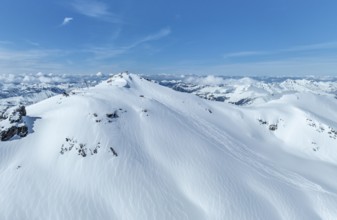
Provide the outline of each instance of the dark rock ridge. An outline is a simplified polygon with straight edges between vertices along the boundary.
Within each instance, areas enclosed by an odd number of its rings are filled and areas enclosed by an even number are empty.
[[[0,140],[3,141],[7,141],[14,137],[16,135],[20,136],[21,137],[25,137],[28,133],[28,128],[23,119],[24,116],[26,116],[26,111],[25,106],[18,106],[7,109],[4,113],[3,113],[1,118],[2,120],[0,123]]]

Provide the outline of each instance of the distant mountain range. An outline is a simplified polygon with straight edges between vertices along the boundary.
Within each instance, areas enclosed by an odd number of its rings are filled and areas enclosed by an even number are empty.
[[[284,95],[307,92],[324,95],[337,96],[337,80],[333,78],[329,80],[309,79],[287,78],[246,78],[248,77],[240,78],[202,77],[188,77],[190,78],[181,79],[161,80],[160,84],[171,88],[177,91],[191,93],[203,98],[210,100],[226,102],[237,105],[251,105],[265,103],[269,101],[278,99]]]
[[[189,75],[185,76],[163,75],[143,75],[144,78],[153,80],[161,85],[168,87],[181,92],[191,93],[209,100],[225,102],[237,105],[249,105],[263,103],[280,98],[283,94],[292,94],[300,92],[312,92],[316,94],[323,94],[337,97],[337,78],[332,77],[318,78],[306,77],[308,78],[270,77],[232,77],[210,76],[197,76]],[[47,75],[43,74],[31,75],[4,75],[0,76],[1,81],[0,84],[0,111],[4,111],[7,107],[18,105],[29,105],[53,96],[59,94],[70,91],[77,88],[84,88],[96,85],[109,76],[100,73],[93,75],[63,75],[51,74]]]

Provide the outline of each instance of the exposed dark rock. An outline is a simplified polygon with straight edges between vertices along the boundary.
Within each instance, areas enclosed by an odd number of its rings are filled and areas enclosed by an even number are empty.
[[[22,116],[26,116],[26,111],[25,106],[20,106],[15,110]]]
[[[196,85],[192,84],[178,83],[180,84],[176,84],[171,88],[173,89],[180,92],[191,93],[197,91],[201,88],[203,87]]]
[[[228,102],[232,104],[241,106],[242,105],[248,104],[253,101],[251,100],[253,99],[247,98],[246,99],[242,99],[236,102]]]
[[[105,115],[109,118],[118,118],[119,116],[117,111],[112,112],[114,113],[108,113]]]
[[[266,125],[267,123],[268,122],[261,119],[258,119],[258,121],[259,121],[261,125]]]
[[[0,137],[1,141],[7,141],[14,137],[16,135],[20,136],[21,137],[25,137],[28,133],[28,128],[23,119],[23,117],[27,115],[25,107],[21,105],[19,106],[7,109],[2,115],[2,118],[5,120],[0,122],[4,124],[0,127]]]
[[[66,140],[66,142],[62,144],[60,152],[61,155],[63,155],[66,153],[72,152],[73,149],[75,149],[74,152],[77,153],[78,156],[85,157],[93,156],[94,155],[99,153],[98,149],[102,148],[101,147],[99,141],[95,146],[91,147],[86,145],[88,144],[84,143],[80,143],[77,139],[68,137],[64,139]]]
[[[217,96],[219,97],[215,97],[215,101],[218,101],[223,102],[228,99],[226,96]]]
[[[87,155],[84,149],[79,149],[79,155],[83,156],[81,157],[86,157]]]
[[[117,157],[118,155],[116,151],[111,147],[110,148],[110,149],[113,154],[113,155]]]
[[[82,155],[80,156],[85,157],[87,156],[87,148],[85,148],[86,145],[81,143],[79,144],[78,155]]]
[[[23,126],[19,126],[18,129],[17,133],[20,137],[24,137],[27,136],[28,132],[28,127],[25,125],[21,125]]]
[[[11,139],[13,137],[18,133],[18,128],[15,126],[11,126],[13,127],[10,127],[1,131],[0,135],[1,139],[1,141],[7,141]]]
[[[329,127],[329,129],[328,133],[330,138],[337,139],[337,130],[333,129],[334,128]]]
[[[11,123],[19,122],[21,121],[23,116],[26,116],[26,111],[24,106],[18,106],[18,107],[12,110],[10,110],[12,111],[6,114],[8,114],[8,118]]]
[[[269,130],[273,131],[277,130],[278,126],[277,124],[272,124],[270,125],[269,126]]]

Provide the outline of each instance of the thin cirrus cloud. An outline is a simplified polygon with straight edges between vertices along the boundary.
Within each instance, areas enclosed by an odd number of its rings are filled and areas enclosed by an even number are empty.
[[[0,40],[0,45],[9,45],[14,43],[10,41],[6,41]]]
[[[304,45],[300,45],[288,48],[271,51],[242,51],[230,53],[228,53],[223,56],[225,59],[230,58],[250,57],[268,55],[278,54],[285,53],[294,52],[292,53],[299,52],[311,51],[326,50],[337,49],[337,42],[333,41],[334,42],[329,42],[314,44]]]
[[[101,47],[94,47],[86,50],[85,52],[88,52],[94,54],[96,60],[112,58],[113,57],[127,53],[138,46],[144,43],[159,40],[165,37],[166,37],[172,33],[171,29],[168,27],[166,27],[153,34],[150,34],[126,46],[117,47],[113,48],[107,46]]]
[[[64,65],[62,63],[58,63],[53,61],[54,59],[65,55],[65,51],[55,50],[38,49],[32,50],[12,50],[8,49],[0,48],[0,74],[9,73],[19,73],[41,71],[54,71],[64,69]]]
[[[169,27],[165,27],[167,28],[164,28],[157,32],[153,34],[151,34],[137,41],[131,45],[129,47],[133,48],[143,43],[150,41],[158,40],[171,34],[171,29]]]
[[[333,76],[337,74],[337,68],[336,57],[333,56],[329,57],[304,57],[290,58],[267,61],[224,63],[225,64],[205,65],[194,62],[190,63],[189,62],[168,66],[155,67],[155,72],[173,72],[177,74],[185,74],[189,72],[195,74],[209,75],[210,74],[216,75],[241,76],[303,76],[314,75],[318,76],[320,75]]]
[[[242,51],[238,52],[228,53],[224,55],[224,58],[228,58],[243,57],[254,56],[258,56],[268,54],[268,52],[264,51]]]
[[[63,26],[67,25],[74,20],[72,17],[65,17],[61,25],[62,26]]]
[[[114,23],[122,23],[122,21],[120,17],[110,11],[108,5],[102,2],[94,0],[76,0],[71,3],[72,8],[77,12],[83,15],[94,18]]]
[[[36,47],[40,47],[40,44],[37,42],[32,41],[28,39],[24,40],[26,41],[26,43],[32,46]]]
[[[331,42],[328,42],[315,44],[305,45],[301,45],[286,49],[282,50],[283,51],[289,51],[289,52],[293,51],[297,52],[298,51],[302,51],[319,50],[324,50],[333,49],[337,49],[337,42],[335,41]]]
[[[156,32],[148,35],[126,46],[114,47],[108,46],[96,47],[80,50],[67,50],[69,51],[54,49],[45,49],[38,47],[37,49],[21,50],[6,49],[6,45],[0,45],[0,74],[9,73],[18,73],[42,71],[43,72],[60,72],[58,71],[66,72],[77,71],[86,72],[90,71],[86,68],[82,69],[58,60],[87,54],[93,62],[87,63],[90,68],[90,64],[99,64],[101,67],[105,65],[105,60],[130,52],[134,49],[142,44],[162,39],[171,34],[171,28],[164,28]],[[108,68],[112,68],[110,64]]]

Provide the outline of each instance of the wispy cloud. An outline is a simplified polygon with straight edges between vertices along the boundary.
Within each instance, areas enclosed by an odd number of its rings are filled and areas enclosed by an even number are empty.
[[[337,43],[336,41],[334,42],[328,42],[315,44],[303,45],[296,46],[282,50],[281,51],[297,52],[304,51],[321,50],[333,49],[337,49]]]
[[[127,47],[125,48],[131,49],[138,46],[139,45],[146,42],[158,40],[167,36],[171,34],[171,29],[168,27],[166,27],[155,33],[149,35],[135,42]]]
[[[120,27],[119,27],[115,29],[111,32],[109,39],[113,41],[119,38],[122,32],[122,28]]]
[[[93,47],[89,49],[86,50],[86,52],[89,52],[94,54],[96,59],[106,59],[118,56],[127,53],[133,49],[139,46],[144,43],[159,40],[162,38],[166,37],[171,34],[171,29],[168,27],[162,29],[155,33],[151,34],[148,35],[128,45],[120,47],[113,47],[113,48],[108,46],[100,47]]]
[[[33,46],[38,47],[41,45],[37,42],[35,42],[30,40],[26,40],[27,43]]]
[[[0,45],[9,45],[14,43],[10,41],[6,41],[0,40]]]
[[[117,56],[128,53],[140,45],[161,39],[171,34],[171,28],[164,28],[156,32],[145,36],[125,46],[115,47],[108,46],[85,48],[87,49],[69,50],[47,49],[39,47],[32,49],[12,49],[5,45],[0,45],[0,73],[32,73],[41,71],[44,72],[56,72],[69,73],[73,71],[79,73],[87,73],[91,71],[97,71],[97,67],[107,69],[115,68],[121,63],[112,65],[108,60]],[[26,40],[27,43],[38,45],[37,43]],[[130,65],[131,60],[124,65],[125,68]],[[90,62],[83,63],[83,59],[88,59]],[[69,60],[69,62],[65,62],[65,60]]]
[[[71,17],[65,17],[61,25],[62,26],[64,26],[68,24],[72,21],[75,20]]]
[[[326,50],[337,49],[337,42],[326,42],[324,43],[313,44],[303,45],[293,46],[293,47],[275,50],[265,51],[243,51],[235,52],[224,54],[223,58],[232,58],[247,57],[251,57],[268,55],[277,54],[288,53],[293,52],[291,53],[310,51]]]
[[[263,51],[242,51],[238,52],[228,53],[224,55],[224,58],[229,58],[240,57],[255,56],[264,55],[268,53],[269,52]]]
[[[331,56],[329,57],[318,57],[309,57],[305,58],[301,57],[273,60],[269,61],[249,62],[234,63],[230,64],[226,64],[215,66],[209,69],[209,72],[220,74],[235,75],[275,75],[281,76],[284,75],[290,76],[311,75],[337,75],[337,68],[336,57]]]
[[[110,11],[108,6],[106,3],[94,0],[76,0],[71,3],[71,5],[75,11],[76,10],[79,13],[86,16],[103,20],[114,23],[122,23],[122,19],[118,16]]]
[[[242,76],[300,76],[311,75],[320,76],[324,75],[329,76],[335,76],[337,73],[337,55],[329,55],[331,56],[297,57],[281,59],[276,59],[268,61],[263,61],[247,62],[245,61],[241,62],[217,64],[204,63],[195,61],[190,61],[178,63],[168,66],[163,66],[152,68],[153,71],[158,72],[181,74],[185,74],[189,73],[206,75],[210,74],[217,75],[226,75],[233,76],[237,75]]]
[[[161,29],[159,32],[149,35],[140,41],[140,43],[142,43],[148,41],[158,40],[171,34],[171,29],[168,27]]]
[[[36,49],[32,50],[16,50],[0,48],[0,73],[23,73],[41,71],[51,72],[63,69],[66,67],[61,63],[56,62],[55,59],[65,56],[67,52],[59,50]]]

